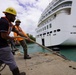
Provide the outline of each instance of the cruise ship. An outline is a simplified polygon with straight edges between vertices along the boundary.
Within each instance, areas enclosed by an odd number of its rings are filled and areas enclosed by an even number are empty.
[[[76,0],[52,0],[46,8],[41,15],[40,20],[39,18],[38,24],[36,30],[36,42],[47,47],[58,46],[65,46],[63,45],[68,46],[75,46],[76,44]]]

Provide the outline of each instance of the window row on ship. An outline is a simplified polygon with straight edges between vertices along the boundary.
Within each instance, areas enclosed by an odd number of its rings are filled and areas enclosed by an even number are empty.
[[[52,5],[55,6],[61,2],[65,0],[56,0],[56,2]]]
[[[38,30],[37,29],[37,33],[44,31],[52,27],[52,26],[51,22],[50,24],[45,26]]]
[[[41,34],[37,35],[36,38],[44,36],[42,37],[46,36],[44,35],[51,36],[52,32],[54,37],[56,34],[56,32],[60,32],[62,30],[58,29],[57,30],[51,31]]]

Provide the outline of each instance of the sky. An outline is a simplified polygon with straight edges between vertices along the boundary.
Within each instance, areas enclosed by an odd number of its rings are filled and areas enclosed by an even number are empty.
[[[14,9],[18,12],[17,13],[16,19],[20,19],[21,21],[20,27],[24,30],[23,31],[32,35],[35,37],[36,35],[36,31],[35,30],[37,27],[39,19],[41,15],[44,10],[49,4],[52,0],[0,0],[0,17],[6,16],[2,13],[2,12],[6,10],[6,8],[11,7],[16,8]],[[13,24],[15,24],[14,22]]]

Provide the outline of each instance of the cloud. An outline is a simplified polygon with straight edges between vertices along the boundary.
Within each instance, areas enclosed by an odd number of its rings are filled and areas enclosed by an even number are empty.
[[[37,26],[39,19],[41,15],[41,14],[51,1],[52,0],[3,0],[5,1],[1,0],[0,1],[0,7],[1,5],[0,10],[0,16],[4,16],[4,14],[2,12],[8,7],[12,7],[16,9],[18,14],[17,15],[17,19],[20,19],[21,21],[21,26],[20,24],[21,27],[24,31],[25,32],[35,36],[36,32],[35,34],[35,30]]]

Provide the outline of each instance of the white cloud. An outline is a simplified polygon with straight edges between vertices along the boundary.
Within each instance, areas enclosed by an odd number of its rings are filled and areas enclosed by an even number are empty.
[[[16,9],[18,13],[17,18],[21,20],[21,22],[22,22],[20,26],[21,26],[21,27],[24,31],[25,32],[31,34],[35,36],[35,30],[37,26],[37,24],[39,20],[40,16],[43,11],[51,1],[52,0],[3,0],[5,1],[1,0],[0,1],[0,17],[5,15],[1,12],[4,11],[7,7],[11,7],[10,6],[15,8]]]

